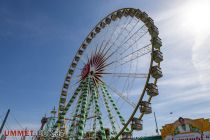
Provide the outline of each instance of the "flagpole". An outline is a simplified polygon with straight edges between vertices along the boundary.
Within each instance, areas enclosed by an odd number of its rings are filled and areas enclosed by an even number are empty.
[[[7,119],[10,112],[10,110],[9,108],[6,114],[2,124],[0,128],[0,134],[1,134]]]
[[[154,111],[154,115],[156,127],[156,132],[159,136],[159,131],[157,123],[156,115]]]

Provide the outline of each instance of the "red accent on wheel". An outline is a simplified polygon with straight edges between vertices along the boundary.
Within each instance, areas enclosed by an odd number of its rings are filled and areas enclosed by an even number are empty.
[[[81,76],[82,74],[82,79],[84,80],[88,75],[90,71],[90,64],[89,63],[85,65],[82,71]]]

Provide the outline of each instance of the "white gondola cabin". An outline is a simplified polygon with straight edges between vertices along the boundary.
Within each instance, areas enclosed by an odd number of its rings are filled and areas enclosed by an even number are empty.
[[[151,70],[151,74],[153,78],[157,79],[162,77],[163,76],[162,73],[161,68],[158,66],[152,66]]]
[[[143,129],[142,120],[138,118],[133,118],[131,124],[131,129],[135,130],[139,130],[138,131]]]
[[[132,132],[123,132],[122,135],[122,139],[120,140],[132,140]]]
[[[142,14],[141,10],[137,9],[137,14],[136,12],[135,16],[137,19],[141,19],[142,15]]]
[[[151,103],[150,103],[146,101],[142,101],[140,105],[141,105],[140,108],[140,112],[145,114],[149,114],[152,113]]]
[[[130,9],[129,11],[129,15],[132,17],[134,17],[135,13],[136,13],[136,9]]]
[[[154,47],[154,48],[159,49],[160,49],[161,45],[162,47],[162,42],[160,38],[159,37],[155,37],[151,40]]]
[[[102,21],[100,24],[100,27],[103,28],[106,26],[106,23]]]
[[[146,89],[148,95],[154,97],[152,96],[157,96],[158,94],[158,90],[157,85],[156,85],[152,83],[148,83]]]
[[[126,18],[129,14],[129,13],[128,9],[124,9],[123,14]]]
[[[111,22],[111,20],[108,16],[105,20],[106,25],[107,24],[110,24]]]
[[[100,27],[96,27],[95,30],[96,33],[98,33],[102,30],[101,29]]]
[[[159,62],[163,61],[163,56],[162,52],[158,51],[160,50],[155,50],[153,54],[153,60],[157,63],[161,63]]]
[[[159,37],[158,36],[159,32],[157,27],[155,25],[149,28],[149,32],[153,38]]]
[[[141,20],[144,22],[146,22],[148,18],[148,14],[144,12],[143,11]]]
[[[95,132],[91,131],[87,131],[89,132],[86,132],[84,137],[83,140],[95,140]]]
[[[146,26],[149,28],[152,28],[150,27],[154,26],[154,22],[152,18],[148,17],[146,22]]]
[[[111,16],[111,18],[114,22],[117,18],[117,13],[113,13]]]
[[[118,11],[117,13],[117,17],[120,18],[124,15],[123,14],[122,11]]]

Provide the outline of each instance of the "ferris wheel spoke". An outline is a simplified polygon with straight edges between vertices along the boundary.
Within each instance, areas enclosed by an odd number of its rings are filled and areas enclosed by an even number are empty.
[[[75,126],[76,128],[78,124],[77,123],[76,119],[78,115],[82,101],[82,94],[81,94],[78,100],[78,102],[76,108],[75,113],[73,117],[72,122],[69,129],[68,135],[71,139],[71,137],[74,138],[75,133],[74,132]]]
[[[88,101],[87,103],[88,99],[89,87],[90,78],[88,76],[85,80],[85,84],[82,95],[83,100],[82,98],[81,108],[79,121],[78,125],[77,138],[78,139],[82,139],[84,134],[84,125],[85,127],[86,117],[85,119],[86,115],[88,106]]]
[[[133,34],[125,41],[116,47],[116,50],[113,52],[117,52],[120,48],[122,46],[123,46],[135,35],[142,29],[146,26],[144,25],[139,28],[141,29],[139,29]],[[139,40],[145,35],[147,35],[145,34],[149,31],[147,31],[142,34],[144,35],[142,35],[137,39]],[[137,41],[133,41],[135,42],[127,47],[128,48],[129,48],[133,46],[133,45],[137,43]],[[129,35],[129,34],[122,39],[125,40]],[[127,49],[123,51],[124,52],[128,51],[127,50]]]
[[[124,56],[116,61],[112,61],[114,62],[118,62],[121,61],[126,58],[128,58],[132,56],[133,57],[132,55],[135,55],[135,58],[132,58],[131,61],[134,60],[137,58],[138,58],[145,55],[145,54],[149,54],[147,53],[151,52],[151,48],[149,47],[151,47],[151,43],[147,44],[149,45],[146,45],[139,49],[135,51],[130,53],[131,54],[126,54],[128,55]],[[133,45],[137,43],[137,41],[134,41],[134,43],[130,44],[123,52],[119,54],[120,56],[125,53],[128,49],[129,48],[133,46]],[[108,59],[114,54],[118,51],[119,47],[118,46],[117,50],[116,50],[109,55],[106,59],[106,60]],[[147,32],[141,36],[140,37],[138,40],[139,41]],[[129,62],[131,62],[128,60],[123,63],[123,64]],[[120,44],[119,46],[121,46]],[[145,52],[146,51],[148,52]]]
[[[111,40],[113,37],[113,36],[115,33],[117,29],[120,24],[120,21],[115,27],[112,32],[110,36],[109,37],[109,38],[106,43],[104,49],[101,51],[104,52],[104,51],[109,44]],[[105,37],[103,41],[104,43],[105,39]]]
[[[130,57],[133,55],[139,56],[137,55],[144,53],[146,51],[151,51],[152,50],[151,45],[151,43],[150,43],[146,45],[137,50],[134,51],[129,54],[126,55],[120,58],[121,60],[125,58]],[[121,55],[124,53],[119,54]]]
[[[124,49],[123,49],[121,53],[120,51],[120,55],[125,54],[123,53],[127,52],[127,50],[135,44],[139,42],[141,39],[142,38],[149,32],[147,31],[145,32],[143,32],[143,34],[139,36],[137,40],[133,41],[133,43],[129,45]]]
[[[139,50],[135,51],[137,52],[131,52],[133,53],[125,56],[126,57],[121,58],[122,61],[121,64],[122,65],[134,60],[139,58],[145,55],[147,55],[147,54],[152,52],[151,45],[149,45],[151,44],[147,45]]]
[[[103,91],[105,90],[102,90],[103,98],[106,108],[107,113],[108,111],[108,116],[111,123],[112,129],[114,135],[117,134],[116,128],[115,125],[115,121],[112,114],[110,109],[109,106],[108,100],[105,92]]]
[[[93,122],[93,126],[94,138],[96,138],[96,128],[97,118],[95,117]],[[96,106],[94,101],[94,115],[96,116],[97,115],[96,110]]]
[[[90,118],[89,125],[89,130],[93,132],[94,133],[96,132],[94,131],[93,130],[93,121],[94,121],[96,117],[95,117],[91,119]],[[94,105],[95,107],[94,102],[93,100],[91,106],[89,113],[90,111],[90,114],[93,114],[93,116],[97,116],[94,114],[94,109],[95,109]],[[92,99],[94,100],[94,98]],[[93,97],[93,96],[92,95],[92,97]],[[88,126],[87,125],[87,127],[88,127]]]
[[[111,49],[111,47],[112,45],[104,52],[105,49],[100,53],[103,54],[102,57],[105,58],[101,61],[104,62],[111,57],[114,53],[114,52],[109,55],[106,57],[106,56]],[[104,48],[105,48],[106,48],[107,44],[106,44]]]
[[[135,106],[137,105],[128,99],[130,98],[128,98],[115,88],[107,84],[103,83],[105,86],[106,84],[107,89],[108,88],[119,97],[127,103],[129,104],[127,105],[129,105],[133,108],[137,107]]]
[[[76,133],[77,134],[77,138],[82,137],[83,133],[83,130],[85,121],[84,117],[85,119],[85,114],[86,114],[85,109],[87,109],[87,102],[88,86],[88,82],[89,78],[87,78],[83,81],[85,82],[83,87],[82,88],[82,94],[80,94],[80,97],[77,104],[74,116],[73,115],[73,119],[69,130],[69,135],[72,135],[72,133]],[[76,130],[76,132],[73,131]],[[84,113],[82,113],[83,111]]]
[[[144,25],[143,25],[136,31],[128,38],[121,44],[119,45],[121,46],[125,44],[135,35],[140,31],[142,30],[140,29],[142,29],[146,26]]]
[[[114,64],[118,64],[114,67],[119,67],[123,65],[128,63],[129,62],[133,61],[137,59],[150,53],[151,53],[151,45],[149,45],[151,44],[147,45],[144,47],[123,57],[113,61],[107,64],[103,67],[101,68],[109,67],[107,66],[112,66]]]
[[[93,82],[91,82],[91,90],[93,94],[94,98],[95,106],[95,114],[98,115],[97,118],[99,122],[101,134],[102,134],[101,137],[102,135],[102,140],[106,140],[106,136],[105,131],[103,126],[103,122],[102,119],[99,105],[98,100],[99,96],[98,98],[99,95],[97,94],[99,94],[96,90]]]
[[[73,94],[71,98],[67,104],[64,108],[62,112],[62,113],[59,114],[58,119],[54,126],[55,129],[58,125],[59,124],[61,126],[65,125],[63,124],[64,122],[64,117],[71,106],[80,92],[81,90],[82,85],[83,87],[83,83],[81,83],[78,87]],[[65,96],[64,94],[63,96],[61,96],[60,100],[63,100],[64,100]],[[60,101],[62,102],[64,101]]]
[[[101,86],[102,89],[106,94],[107,95],[109,100],[117,114],[120,120],[122,125],[124,126],[125,122],[125,121],[119,110],[114,102],[114,101],[111,96],[108,92],[108,90],[106,88],[105,84],[102,83]],[[126,127],[126,131],[129,131],[128,127],[127,129]]]
[[[127,31],[129,35],[132,31],[133,31],[138,24],[139,22],[139,20],[137,20],[137,21],[134,25],[132,29],[129,31]],[[124,39],[127,40],[127,38]],[[140,27],[140,29],[141,29],[141,28]],[[132,35],[131,34],[131,36],[132,36]],[[128,37],[128,36],[127,35],[127,37]],[[131,38],[131,37],[130,36],[130,38]]]
[[[111,48],[115,43],[119,38],[120,38],[122,33],[125,31],[126,31],[126,29],[131,22],[132,22],[133,18],[131,18],[126,25],[120,28],[121,29],[119,33],[114,41],[110,46]]]
[[[138,58],[148,54],[149,53],[151,53],[151,51],[147,51],[149,52],[145,52],[140,55],[137,56],[129,60],[126,60],[119,65],[123,65],[129,62],[133,61]]]
[[[104,57],[109,51],[110,49],[111,51],[111,47],[114,46],[115,43],[120,36],[121,34],[124,30],[121,30],[123,31],[119,34],[118,35],[116,39],[115,40],[106,51],[104,54]],[[112,56],[114,54],[116,54],[114,53],[118,51],[117,50],[112,53],[107,57],[106,57],[105,61],[106,60]],[[129,32],[127,36],[124,37],[124,39],[128,37],[131,32]],[[132,29],[133,30],[136,25],[136,23]],[[127,28],[127,24],[126,26],[123,28]],[[117,47],[118,50],[120,45]],[[137,23],[138,23],[138,22],[137,21]],[[105,47],[106,47],[106,46],[105,45]]]
[[[125,26],[121,27],[121,29],[120,34],[119,32],[116,38],[109,47],[109,49],[107,50],[110,50],[112,46],[113,47],[114,46],[116,42],[121,36],[124,31],[126,31],[127,26],[130,24],[133,19],[132,17],[131,19]],[[130,35],[128,33],[128,35],[124,37],[124,39],[128,36]],[[109,42],[110,44],[110,39]],[[119,47],[119,46],[118,45],[118,47]],[[107,51],[107,52],[108,52],[108,51]]]
[[[114,61],[107,64],[105,64],[105,61],[109,58],[107,58],[100,63],[102,64],[99,64],[96,70],[99,71],[103,71],[105,67],[106,67],[114,63]]]
[[[62,116],[65,116],[67,112],[75,100],[77,96],[80,92],[83,85],[83,83],[81,83],[77,89],[75,91],[73,95],[67,104],[63,112],[62,111]]]
[[[87,111],[85,115],[85,123],[88,119],[92,119],[94,117],[96,116],[92,116],[88,117],[88,116],[90,109],[91,106],[93,101],[93,96],[91,96],[89,101]],[[89,94],[90,94],[90,93],[89,92]]]
[[[109,45],[111,41],[111,39],[112,39],[114,34],[116,33],[117,29],[122,21],[121,19],[121,22],[117,23],[117,24],[113,30],[112,28],[112,32],[110,36],[109,34],[109,36],[105,44],[106,45],[103,45],[106,39],[105,38],[106,37],[102,37],[104,38],[100,47],[98,52],[102,54],[104,54],[109,53],[108,52],[111,48],[112,45],[110,45],[110,46],[107,50],[106,49]],[[105,53],[104,53],[105,49],[106,51]],[[120,28],[122,28],[121,26]],[[103,46],[103,50],[102,48]]]
[[[148,74],[138,73],[120,73],[108,72],[104,72],[102,73],[95,73],[98,74],[109,75],[112,76],[117,77],[121,77],[136,78],[147,78]]]

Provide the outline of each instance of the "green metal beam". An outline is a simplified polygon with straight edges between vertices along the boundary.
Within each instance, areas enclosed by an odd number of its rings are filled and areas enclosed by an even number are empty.
[[[96,88],[93,81],[92,83],[91,81],[91,89],[94,97],[95,105],[95,113],[97,116],[97,118],[99,122],[101,134],[102,140],[107,140],[105,132],[103,125],[101,114],[99,105],[98,101],[99,97],[98,93],[95,88]]]
[[[125,121],[119,110],[114,102],[114,101],[111,96],[108,92],[108,91],[104,83],[100,86],[102,87],[102,91],[108,96],[109,100],[110,101],[118,116],[120,120],[122,125],[125,125]],[[126,131],[129,131],[128,127],[127,129],[126,127]]]
[[[77,124],[76,119],[78,114],[80,110],[81,103],[83,99],[82,93],[81,93],[77,103],[76,110],[75,111],[71,125],[69,129],[68,136],[68,138],[70,138],[74,135],[73,131],[75,130],[75,121]]]
[[[108,116],[112,126],[113,134],[114,135],[118,134],[117,133],[116,129],[115,124],[116,123],[111,112],[111,108],[110,110],[109,105],[107,97],[105,92],[102,88],[103,99],[105,103],[106,109],[108,113]]]
[[[89,76],[88,78],[87,76],[85,85],[84,87],[82,91],[83,91],[82,94],[83,97],[81,105],[82,105],[81,108],[79,123],[78,128],[76,140],[81,140],[83,138],[84,132],[84,128],[86,120],[85,118],[86,116],[88,105],[88,99],[89,83]]]

